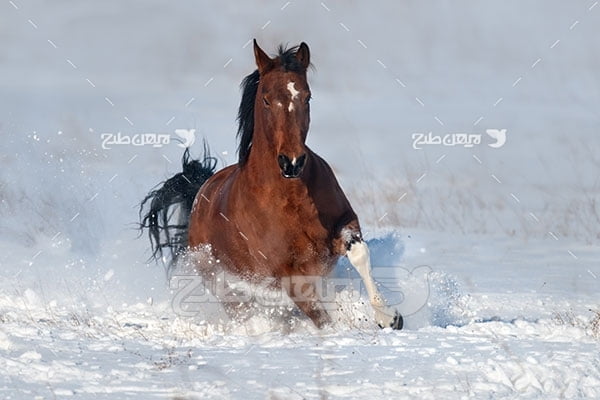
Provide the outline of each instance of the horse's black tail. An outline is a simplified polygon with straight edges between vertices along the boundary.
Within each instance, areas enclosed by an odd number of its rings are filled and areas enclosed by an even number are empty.
[[[152,251],[151,259],[164,261],[164,250],[168,249],[170,257],[169,265],[175,263],[178,256],[184,252],[187,246],[189,219],[194,199],[198,191],[205,181],[214,174],[217,163],[217,159],[211,156],[208,148],[205,143],[204,150],[204,156],[202,160],[190,159],[189,149],[185,150],[182,159],[183,171],[166,180],[144,198],[140,205],[140,229],[148,228]]]

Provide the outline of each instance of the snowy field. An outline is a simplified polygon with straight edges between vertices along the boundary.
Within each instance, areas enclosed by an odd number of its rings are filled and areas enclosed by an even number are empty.
[[[66,2],[12,0],[0,6],[0,399],[164,398],[168,399],[437,398],[600,398],[600,69],[600,6],[593,0],[450,2],[249,1],[241,4],[194,1]],[[181,301],[181,290],[160,265],[148,264],[148,241],[136,232],[137,205],[152,186],[178,171],[182,149],[177,146],[175,129],[196,130],[192,153],[199,155],[204,137],[224,165],[235,162],[235,120],[241,79],[255,68],[249,40],[255,37],[267,52],[280,43],[309,43],[315,68],[308,74],[313,97],[308,145],[330,162],[359,215],[372,252],[374,271],[389,301],[405,315],[405,329],[398,332],[374,327],[366,298],[346,260],[339,263],[331,278],[354,283],[339,290],[333,302],[335,325],[319,332],[306,320],[270,307],[257,308],[244,322],[228,320],[218,303],[195,303],[193,316]],[[131,137],[141,134],[171,135],[171,142],[163,146],[103,145],[103,137],[120,134]],[[460,134],[479,135],[481,142],[470,147],[446,141]],[[506,142],[496,149],[488,132],[506,129]],[[443,139],[418,146],[415,132]]]

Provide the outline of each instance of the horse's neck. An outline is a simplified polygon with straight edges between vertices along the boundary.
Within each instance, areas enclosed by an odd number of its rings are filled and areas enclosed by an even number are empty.
[[[275,149],[269,147],[264,145],[261,140],[254,140],[246,163],[242,168],[244,174],[249,182],[259,181],[265,183],[272,181],[276,181],[280,174],[280,172],[275,153],[276,153]]]

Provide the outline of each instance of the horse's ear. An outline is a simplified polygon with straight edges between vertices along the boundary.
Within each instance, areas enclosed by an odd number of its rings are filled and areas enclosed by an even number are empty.
[[[304,42],[302,42],[298,48],[297,52],[296,53],[296,57],[305,70],[306,69],[307,69],[310,64],[310,53],[308,45]]]
[[[258,45],[257,41],[254,38],[254,50],[255,60],[259,73],[262,74],[268,70],[273,66],[273,61]]]

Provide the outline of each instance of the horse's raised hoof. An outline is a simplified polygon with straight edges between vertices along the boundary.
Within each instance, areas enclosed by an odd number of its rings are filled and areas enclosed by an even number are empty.
[[[394,330],[401,330],[403,327],[403,317],[396,311],[392,320],[389,326],[390,327]],[[386,327],[380,324],[377,325],[382,329],[386,328]]]
[[[390,325],[392,329],[397,330],[401,330],[403,327],[403,318],[396,310],[396,312],[392,321]]]

